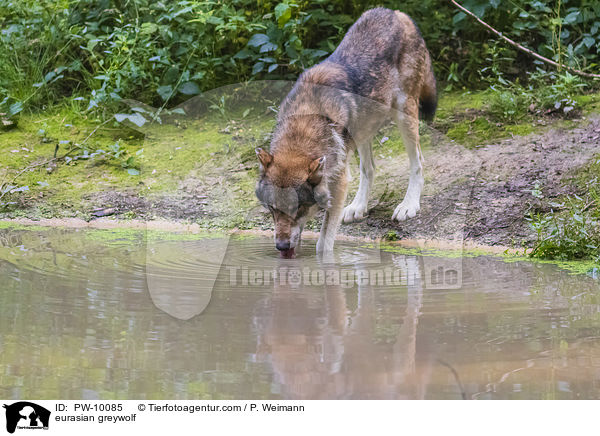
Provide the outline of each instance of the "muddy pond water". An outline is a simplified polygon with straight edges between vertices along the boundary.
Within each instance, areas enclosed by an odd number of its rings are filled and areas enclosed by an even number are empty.
[[[426,252],[343,241],[336,246],[334,264],[315,258],[313,241],[305,241],[297,259],[279,259],[270,238],[178,235],[152,232],[78,229],[0,228],[0,398],[79,399],[600,399],[600,282],[591,276],[570,274],[553,265],[518,261],[509,262],[492,256]]]

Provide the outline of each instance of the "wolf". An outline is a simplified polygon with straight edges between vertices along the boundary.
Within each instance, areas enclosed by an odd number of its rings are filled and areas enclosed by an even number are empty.
[[[420,209],[420,198],[424,183],[422,156],[419,141],[419,119],[432,120],[437,104],[436,82],[429,52],[415,23],[404,13],[384,8],[376,8],[367,11],[353,24],[335,51],[322,62],[304,71],[281,105],[269,149],[256,148],[260,171],[256,194],[259,200],[272,214],[275,226],[275,245],[283,258],[294,258],[305,223],[320,209],[326,210],[316,248],[318,254],[331,253],[340,222],[348,223],[364,219],[367,214],[368,199],[373,185],[375,168],[370,141],[384,123],[393,120],[397,123],[410,161],[410,170],[408,186],[404,199],[395,209],[391,218],[398,221],[414,217]],[[344,208],[349,182],[348,157],[357,150],[360,160],[360,177],[358,190],[352,202]]]

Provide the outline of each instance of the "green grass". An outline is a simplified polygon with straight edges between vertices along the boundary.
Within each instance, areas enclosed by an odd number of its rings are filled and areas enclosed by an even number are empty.
[[[574,186],[580,194],[566,196],[556,201],[548,202],[547,206],[551,208],[550,213],[531,213],[526,218],[539,237],[529,255],[536,258],[568,261],[575,260],[586,260],[600,266],[600,155],[597,155],[588,165],[578,171],[573,181]]]
[[[525,119],[518,122],[510,123],[503,122],[490,106],[489,102],[491,98],[490,90],[475,92],[456,92],[441,94],[437,112],[433,127],[443,133],[450,139],[468,148],[473,148],[489,144],[513,136],[523,136],[534,132],[539,127],[533,119]]]
[[[492,88],[481,91],[472,91],[441,93],[439,100],[438,109],[433,127],[443,133],[450,139],[469,148],[481,146],[514,136],[524,136],[537,131],[544,125],[557,123],[566,128],[570,127],[573,114],[583,116],[600,111],[600,92],[585,91],[581,81],[568,75],[559,75],[552,80],[545,76],[535,80],[536,87],[527,88],[517,85],[496,89]],[[574,109],[565,115],[563,108],[568,105]],[[559,104],[559,110],[554,110],[554,104]]]
[[[19,196],[19,205],[25,209],[43,200],[44,206],[35,212],[42,216],[76,216],[85,195],[103,189],[125,189],[136,185],[138,181],[127,173],[118,160],[99,156],[93,159],[66,161],[62,159],[53,164],[43,165],[21,174],[13,185],[20,187],[26,186],[30,189]],[[3,164],[0,176],[1,181],[11,181],[15,173],[33,164],[46,161],[52,158],[58,145],[57,156],[62,156],[77,143],[82,143],[101,121],[85,117],[63,109],[43,116],[23,115],[19,118],[18,126],[0,136],[0,158]],[[120,126],[113,127],[109,125],[98,130],[83,146],[90,153],[100,149],[108,151],[110,146],[118,140],[122,147],[134,154],[143,147],[142,137],[134,131]],[[8,194],[3,200],[15,200],[15,195]],[[84,150],[76,150],[71,156],[81,155]],[[18,210],[14,207],[14,212],[18,214]]]
[[[9,182],[24,168],[51,159],[58,144],[57,156],[62,156],[76,144],[81,144],[69,156],[73,158],[103,150],[107,152],[88,159],[58,160],[52,171],[47,170],[52,164],[36,167],[19,175],[12,185],[17,188],[27,187],[26,191],[6,194],[0,202],[0,214],[5,217],[49,218],[54,217],[70,217],[89,218],[89,210],[95,206],[105,206],[95,201],[96,194],[115,191],[129,193],[136,196],[175,195],[197,179],[199,183],[207,177],[215,177],[215,185],[226,183],[232,188],[221,196],[223,200],[215,214],[230,209],[241,209],[240,204],[251,199],[257,174],[254,152],[254,148],[264,142],[265,135],[273,128],[273,117],[239,121],[212,116],[207,119],[184,121],[175,125],[148,125],[137,131],[110,121],[89,136],[101,122],[97,119],[89,118],[63,109],[41,116],[21,114],[16,127],[0,136],[0,183]],[[226,228],[244,222],[244,217],[228,215]],[[118,143],[121,156],[117,158],[110,149]],[[131,175],[128,171],[130,166],[140,170],[140,175]],[[231,172],[225,177],[226,170],[235,169],[240,165],[244,166],[239,171]],[[131,165],[124,166],[127,158],[132,158]]]

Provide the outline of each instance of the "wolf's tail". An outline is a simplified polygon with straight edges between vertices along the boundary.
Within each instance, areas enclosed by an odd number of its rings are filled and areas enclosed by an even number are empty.
[[[437,106],[437,96],[436,81],[433,70],[429,53],[427,52],[424,66],[425,70],[425,75],[423,85],[419,97],[419,115],[421,119],[428,121],[433,120]]]

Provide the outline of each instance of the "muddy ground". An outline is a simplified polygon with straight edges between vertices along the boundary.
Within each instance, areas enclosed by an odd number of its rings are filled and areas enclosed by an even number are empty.
[[[573,182],[576,172],[600,152],[600,117],[593,116],[574,129],[550,129],[544,133],[512,138],[473,149],[466,149],[455,143],[449,142],[441,135],[434,136],[434,145],[425,156],[426,184],[419,214],[413,219],[400,223],[393,223],[390,218],[397,199],[385,195],[381,201],[374,204],[369,216],[363,224],[343,226],[344,231],[350,233],[370,232],[384,234],[391,231],[396,233],[396,238],[433,238],[450,239],[463,238],[480,244],[513,246],[528,245],[535,240],[535,234],[524,218],[531,212],[548,212],[548,202],[565,195],[578,193]],[[543,201],[531,194],[537,184],[544,197]],[[406,176],[399,176],[400,187],[406,186]],[[404,162],[402,174],[406,174],[408,163]]]
[[[392,211],[401,200],[407,185],[408,161],[404,154],[391,156],[375,153],[377,172],[375,187],[370,204],[370,214],[363,222],[342,225],[341,233],[355,236],[382,237],[393,239],[417,238],[451,240],[464,239],[479,244],[517,247],[531,244],[536,238],[525,217],[532,212],[547,212],[547,201],[578,192],[571,180],[578,170],[600,152],[600,116],[592,116],[574,128],[551,128],[544,133],[512,138],[470,149],[450,140],[441,133],[429,128],[432,144],[424,151],[426,182],[419,215],[400,224],[391,220]],[[91,220],[106,213],[102,205],[109,205],[108,213],[117,217],[134,216],[139,219],[164,219],[193,221],[216,220],[229,214],[239,214],[241,220],[237,227],[268,229],[271,225],[270,216],[263,211],[252,213],[245,210],[228,210],[218,207],[219,202],[236,191],[235,195],[246,196],[249,204],[255,204],[251,189],[228,185],[239,173],[255,170],[255,162],[249,160],[232,170],[217,166],[206,169],[181,181],[178,191],[170,195],[141,196],[134,192],[109,191],[92,195],[91,199],[100,210],[93,209]],[[319,230],[321,213],[308,228]],[[531,194],[534,189],[539,189],[544,197],[543,201]],[[356,176],[347,202],[355,192],[358,181]],[[357,174],[356,161],[352,173]]]
[[[549,203],[565,195],[581,192],[581,184],[573,183],[577,173],[593,159],[600,157],[600,115],[592,112],[575,121],[554,123],[549,127],[530,125],[537,133],[491,141],[475,140],[457,142],[451,138],[448,127],[464,121],[451,118],[470,111],[448,107],[446,111],[454,115],[430,126],[422,125],[425,183],[420,212],[415,218],[400,223],[391,221],[392,212],[403,197],[408,181],[408,161],[396,128],[392,125],[385,128],[374,139],[374,156],[377,167],[374,191],[371,198],[369,216],[361,222],[341,226],[341,234],[371,238],[406,239],[434,239],[497,246],[519,247],[531,245],[536,236],[525,218],[530,213],[549,211]],[[239,229],[268,230],[272,228],[271,217],[259,207],[253,193],[258,171],[254,148],[268,143],[268,134],[273,126],[271,118],[265,120],[180,126],[144,132],[145,136],[134,136],[130,143],[123,142],[133,156],[142,148],[140,177],[131,177],[114,161],[87,159],[60,165],[50,175],[43,166],[26,175],[30,191],[14,194],[0,212],[0,219],[82,219],[86,221],[105,220],[156,220],[198,224],[202,229],[215,230]],[[55,149],[52,143],[47,144],[35,135],[36,125],[33,121],[30,134],[25,127],[13,140],[24,144],[26,150],[35,150],[39,157],[30,156],[21,162],[44,158]],[[351,201],[358,185],[357,157],[350,159],[354,176],[347,204]],[[28,151],[16,152],[12,141],[6,148],[6,156],[17,158]],[[312,231],[319,231],[322,213],[306,226]],[[23,164],[16,161],[14,172]],[[468,130],[477,133],[474,123]],[[71,126],[64,135],[73,135]],[[115,139],[107,136],[106,143]]]

